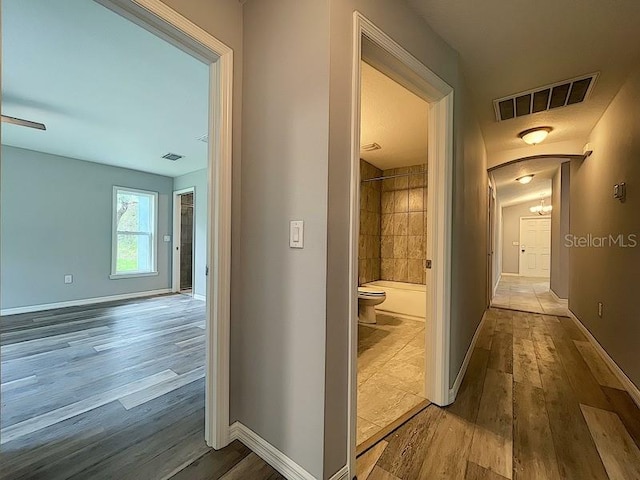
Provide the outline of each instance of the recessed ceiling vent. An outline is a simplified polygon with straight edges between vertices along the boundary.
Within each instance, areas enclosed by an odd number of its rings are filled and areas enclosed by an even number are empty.
[[[162,158],[167,159],[172,161],[176,161],[184,157],[185,156],[173,153],[168,153],[164,155],[163,154]]]
[[[200,142],[208,143],[208,133],[196,138],[198,139],[196,140],[202,141]]]
[[[580,103],[584,101],[590,95],[599,73],[594,73],[539,88],[494,100],[494,107],[497,121],[501,121]]]
[[[364,151],[368,152],[378,150],[380,150],[382,147],[378,144],[374,142],[369,144],[361,145],[361,151]]]

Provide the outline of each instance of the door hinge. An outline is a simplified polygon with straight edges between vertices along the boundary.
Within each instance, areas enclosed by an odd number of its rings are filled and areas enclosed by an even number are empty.
[[[209,274],[209,268],[207,265],[205,268],[205,276],[208,276]]]
[[[431,269],[432,267],[432,260],[425,260],[425,268],[427,269]]]

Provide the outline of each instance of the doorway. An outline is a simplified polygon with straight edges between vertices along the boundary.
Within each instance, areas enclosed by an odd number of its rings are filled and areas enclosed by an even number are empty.
[[[351,320],[349,324],[350,352],[349,425],[348,434],[349,470],[355,472],[357,433],[357,387],[359,242],[360,218],[361,95],[362,61],[364,61],[429,103],[428,125],[428,147],[429,173],[427,183],[427,210],[429,214],[426,223],[427,239],[426,243],[425,278],[426,287],[424,340],[426,353],[424,361],[425,397],[433,403],[444,406],[450,404],[455,399],[449,388],[449,331],[451,248],[451,222],[453,89],[362,15],[355,11],[354,16],[352,110],[351,212],[350,297]]]
[[[519,248],[520,252],[519,271],[520,276],[550,278],[551,218],[529,217],[520,217],[520,223]]]
[[[195,246],[196,236],[195,187],[174,191],[173,256],[172,292],[195,296]]]

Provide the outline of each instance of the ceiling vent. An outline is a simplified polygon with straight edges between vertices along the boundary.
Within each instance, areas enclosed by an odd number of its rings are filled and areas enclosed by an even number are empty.
[[[375,143],[371,143],[369,144],[361,145],[361,151],[365,151],[368,152],[378,150],[382,149],[381,148],[381,146],[379,144]]]
[[[196,138],[198,139],[196,140],[202,141],[200,142],[208,143],[208,133]]]
[[[176,161],[184,157],[185,156],[173,153],[168,153],[164,155],[163,154],[162,158],[167,159],[172,161]]]
[[[495,100],[493,101],[497,121],[501,121],[580,103],[587,99],[593,89],[598,73],[583,76],[549,85]]]

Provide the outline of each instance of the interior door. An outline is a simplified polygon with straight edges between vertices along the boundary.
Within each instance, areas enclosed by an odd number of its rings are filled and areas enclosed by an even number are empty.
[[[521,276],[538,277],[550,277],[551,223],[550,217],[533,218],[527,217],[520,218],[520,239],[519,246],[520,250],[519,265],[519,272]]]

